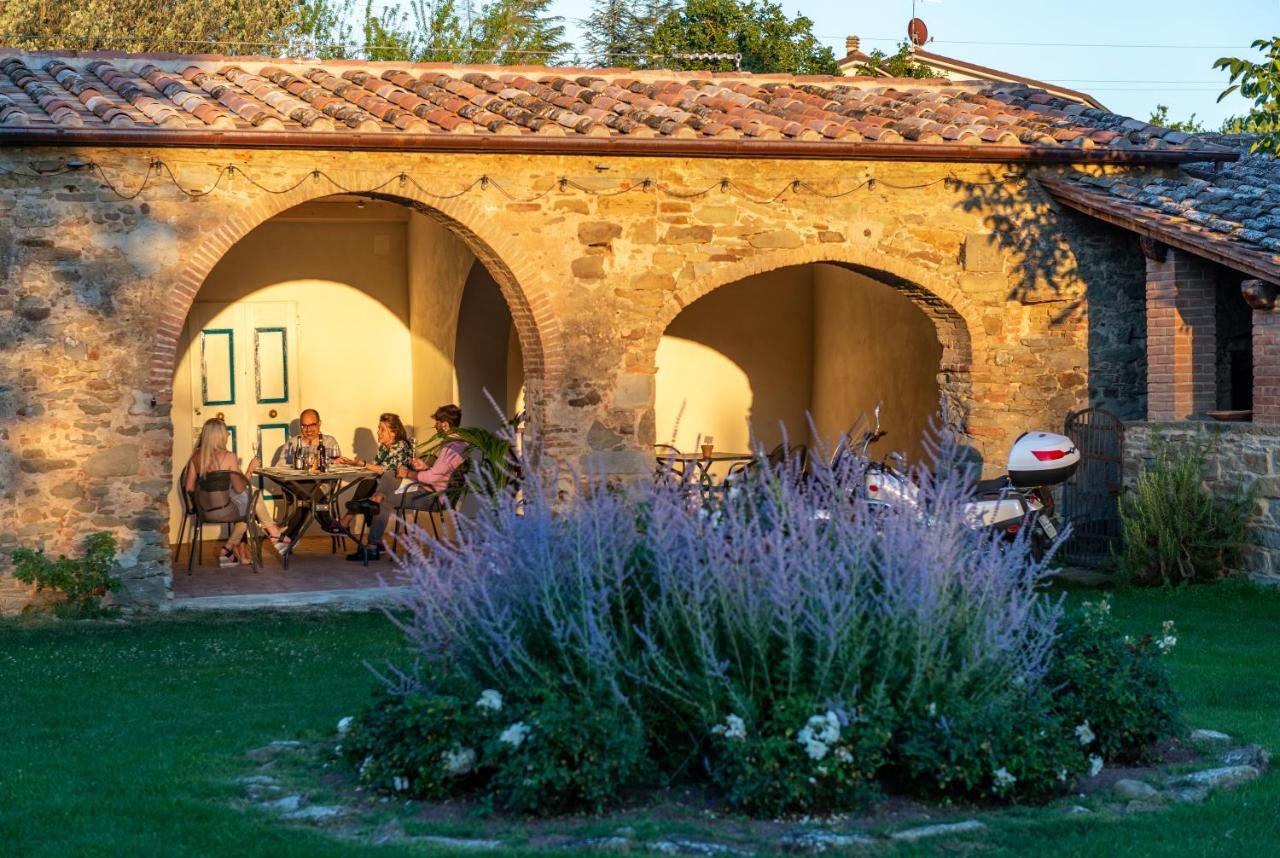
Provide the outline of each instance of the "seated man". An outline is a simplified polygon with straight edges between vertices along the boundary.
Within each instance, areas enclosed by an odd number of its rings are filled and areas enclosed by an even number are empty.
[[[412,484],[405,487],[402,493],[381,499],[378,512],[371,521],[366,544],[347,556],[348,561],[380,560],[382,540],[391,514],[402,494],[405,508],[428,511],[437,511],[443,509],[441,492],[447,487],[455,471],[466,459],[468,445],[463,441],[450,438],[461,422],[462,412],[458,406],[450,404],[439,407],[432,416],[435,423],[436,437],[446,439],[432,462],[428,463],[416,458],[409,461],[408,466],[400,466],[395,473],[402,479],[412,480]]]
[[[317,409],[307,408],[299,414],[299,432],[276,451],[272,458],[272,466],[284,466],[287,458],[296,467],[299,460],[308,463],[319,448],[323,445],[328,461],[333,462],[341,456],[340,446],[334,436],[321,433],[321,420]],[[303,535],[299,532],[306,517],[308,503],[303,503],[301,497],[294,497],[298,501],[286,526],[287,533],[295,541]],[[315,517],[323,530],[333,533],[335,521],[328,509],[317,507]],[[299,488],[308,489],[314,482],[296,484]]]

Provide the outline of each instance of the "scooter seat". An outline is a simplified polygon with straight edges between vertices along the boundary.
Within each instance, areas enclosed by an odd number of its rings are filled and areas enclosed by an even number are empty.
[[[977,481],[973,486],[975,494],[979,496],[992,495],[997,495],[1008,489],[1010,485],[1007,474],[999,477]]]

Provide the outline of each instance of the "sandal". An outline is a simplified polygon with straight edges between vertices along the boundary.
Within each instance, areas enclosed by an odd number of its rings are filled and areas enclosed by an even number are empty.
[[[225,547],[219,551],[218,558],[218,564],[220,568],[227,568],[241,565],[241,562],[234,550],[228,550]]]
[[[276,552],[281,555],[285,554],[292,545],[290,537],[282,533],[279,537],[270,538],[271,543]]]

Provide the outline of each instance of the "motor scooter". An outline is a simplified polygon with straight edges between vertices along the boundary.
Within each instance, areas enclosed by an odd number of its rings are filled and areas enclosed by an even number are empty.
[[[1073,442],[1066,436],[1040,431],[1028,431],[1018,437],[1011,448],[1005,474],[973,483],[973,497],[965,506],[966,517],[971,527],[990,529],[1012,539],[1024,528],[1029,528],[1033,549],[1042,554],[1056,541],[1062,529],[1055,507],[1050,488],[1069,479],[1079,465],[1080,455]],[[866,463],[861,482],[867,504],[920,506],[920,488],[904,471],[905,456],[892,452],[879,462],[870,460],[869,446],[888,434],[880,426],[880,408],[878,404],[874,410],[875,426],[863,433],[857,444],[861,446],[861,460]]]

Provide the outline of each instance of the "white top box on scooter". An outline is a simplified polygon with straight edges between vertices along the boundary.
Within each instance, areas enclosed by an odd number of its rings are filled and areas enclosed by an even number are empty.
[[[1075,472],[1080,460],[1080,455],[1071,439],[1066,436],[1047,432],[1032,431],[1024,433],[1013,443],[1008,460],[1008,471],[1010,479],[1014,486],[1023,487],[1055,485],[1066,481]]]

